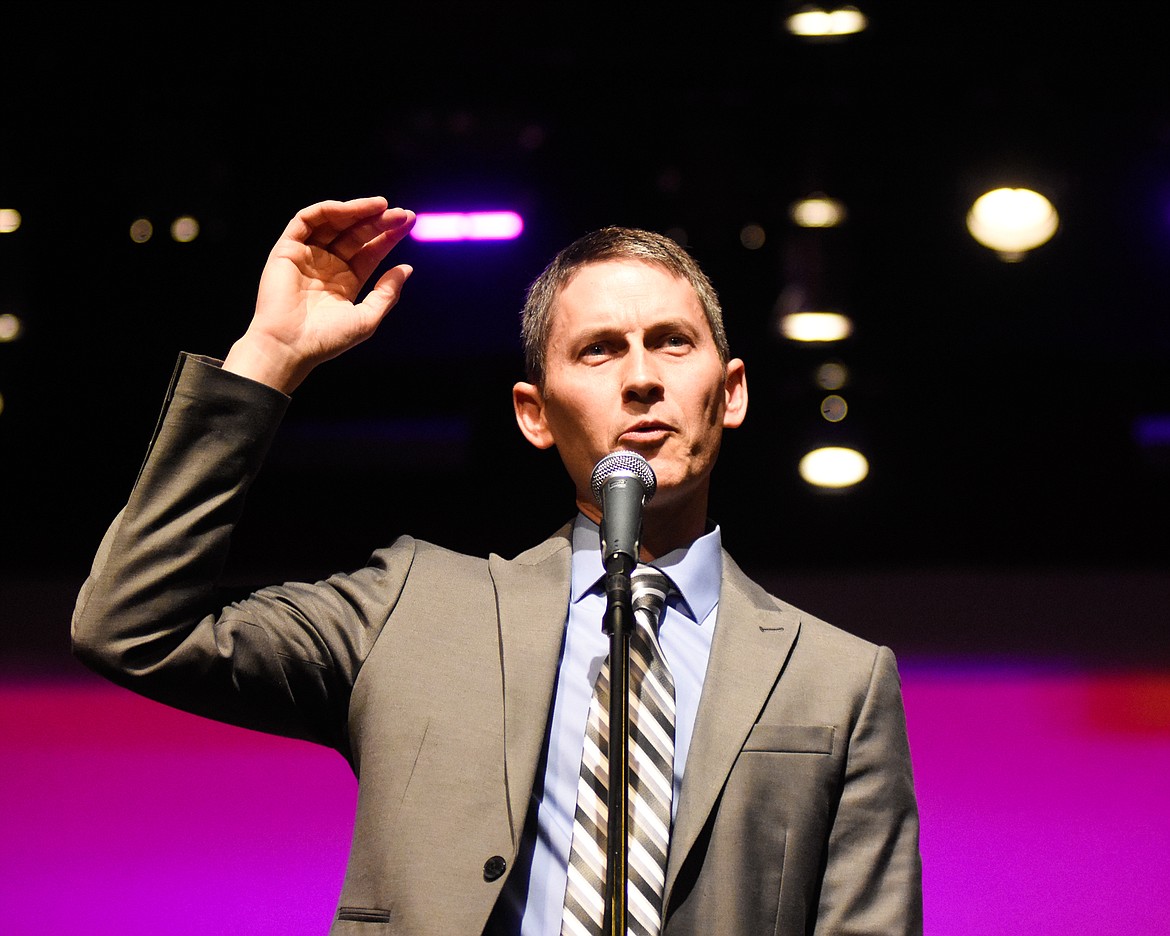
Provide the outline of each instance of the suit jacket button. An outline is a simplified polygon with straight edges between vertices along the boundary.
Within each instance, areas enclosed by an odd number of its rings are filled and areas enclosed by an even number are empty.
[[[483,872],[485,882],[491,882],[497,880],[503,875],[507,867],[505,859],[502,856],[496,855],[491,857],[485,862]]]

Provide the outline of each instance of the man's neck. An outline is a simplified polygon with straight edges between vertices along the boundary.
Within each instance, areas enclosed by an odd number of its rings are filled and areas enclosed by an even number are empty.
[[[640,561],[651,561],[677,549],[689,546],[706,532],[707,519],[705,498],[701,503],[693,500],[682,509],[675,510],[666,504],[648,506],[643,517],[643,527],[640,548]],[[602,518],[601,510],[591,499],[588,503],[578,498],[577,507],[584,515],[600,526]]]

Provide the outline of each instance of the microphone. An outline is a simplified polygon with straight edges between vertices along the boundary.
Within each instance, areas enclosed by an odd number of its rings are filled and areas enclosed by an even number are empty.
[[[635,452],[620,450],[603,457],[596,465],[592,473],[591,484],[593,495],[602,510],[601,533],[601,546],[603,563],[609,572],[611,560],[621,556],[625,561],[621,565],[627,574],[636,566],[639,557],[643,507],[654,495],[656,488],[656,477],[647,460]]]

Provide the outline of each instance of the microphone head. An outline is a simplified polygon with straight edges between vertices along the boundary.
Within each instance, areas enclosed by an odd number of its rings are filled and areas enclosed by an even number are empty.
[[[594,468],[591,479],[591,487],[596,502],[604,507],[602,495],[605,484],[608,479],[619,474],[636,477],[642,483],[643,493],[643,503],[648,502],[653,496],[656,490],[656,477],[647,460],[636,452],[620,450],[611,453],[600,459]]]

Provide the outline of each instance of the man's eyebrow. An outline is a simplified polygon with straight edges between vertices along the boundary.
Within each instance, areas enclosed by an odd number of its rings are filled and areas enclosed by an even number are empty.
[[[696,323],[687,318],[669,318],[653,324],[647,328],[646,333],[653,338],[657,338],[672,334],[682,334],[695,341],[700,342],[709,335],[709,330],[702,327],[701,323]]]
[[[689,317],[682,316],[676,317],[671,316],[655,322],[648,327],[646,331],[656,331],[671,330],[697,332],[701,330],[696,323],[692,321]]]
[[[570,343],[588,343],[605,338],[624,337],[626,330],[620,324],[613,322],[605,322],[601,323],[582,323],[577,330],[566,335]]]
[[[624,340],[628,330],[619,322],[582,324],[577,331],[566,335],[566,340],[571,344],[589,344],[600,340],[618,337]],[[644,328],[647,334],[654,335],[671,332],[683,332],[693,335],[701,335],[705,332],[700,323],[696,323],[684,315],[667,315],[662,318],[652,322]]]

